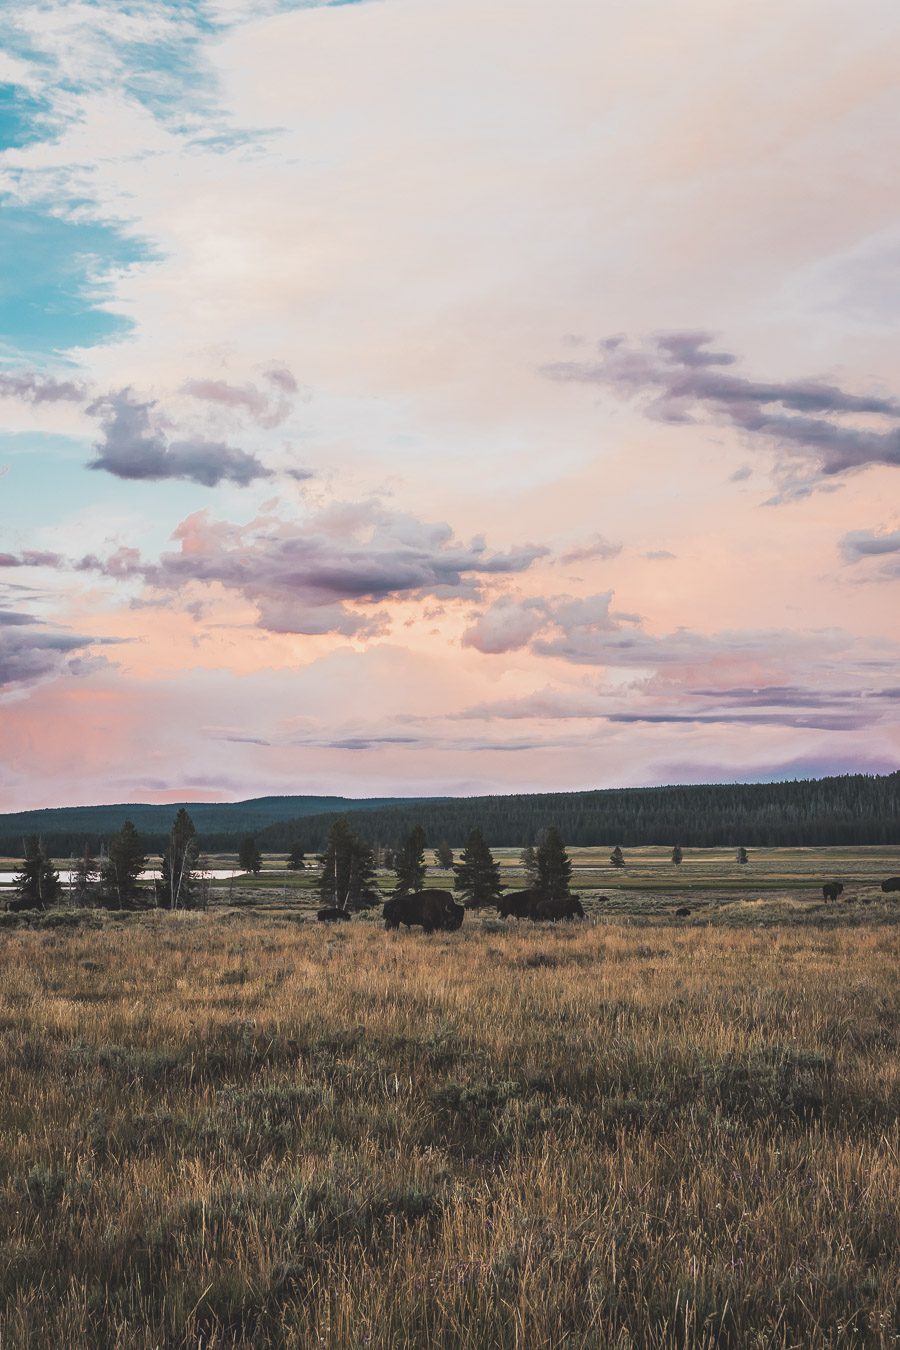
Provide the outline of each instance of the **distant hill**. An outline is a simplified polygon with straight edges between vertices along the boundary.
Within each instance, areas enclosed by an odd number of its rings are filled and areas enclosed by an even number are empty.
[[[680,845],[690,847],[900,844],[900,772],[887,775],[846,775],[821,779],[762,784],[720,784],[616,789],[561,793],[411,800],[365,811],[353,822],[359,834],[372,844],[394,845],[411,826],[422,825],[430,848],[445,838],[455,849],[477,825],[491,845],[520,847],[537,841],[540,831],[555,824],[569,845]],[[336,815],[329,813],[270,825],[257,838],[262,849],[285,850],[294,840],[308,851],[318,849]]]
[[[296,842],[308,852],[318,851],[336,817],[353,812],[357,831],[372,844],[394,845],[413,824],[424,827],[430,849],[444,839],[457,849],[477,825],[492,845],[519,847],[535,842],[543,829],[554,823],[570,846],[680,844],[686,847],[738,846],[748,847],[900,844],[900,771],[886,776],[853,775],[765,784],[717,784],[453,798],[348,798],[333,796],[273,796],[232,803],[184,803],[196,826],[202,848],[208,852],[235,851],[243,834],[253,833],[263,851],[284,852]],[[88,842],[95,848],[131,818],[152,852],[163,848],[178,804],[129,804],[59,808],[0,816],[0,855],[20,857],[23,834],[41,834],[51,856],[68,856]]]
[[[162,847],[178,807],[184,805],[192,817],[204,847],[211,850],[231,847],[244,834],[255,833],[276,822],[326,813],[335,814],[406,805],[406,798],[353,799],[336,796],[271,796],[230,803],[177,802],[164,804],[129,803],[106,805],[52,808],[0,815],[0,856],[18,857],[21,852],[23,835],[40,834],[51,853],[67,855],[88,842],[94,847],[120,829],[125,819],[130,819],[152,849]]]

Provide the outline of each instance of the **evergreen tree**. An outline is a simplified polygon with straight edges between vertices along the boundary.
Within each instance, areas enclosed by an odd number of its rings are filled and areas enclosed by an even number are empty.
[[[609,861],[614,868],[624,868],[626,864],[624,855],[621,847],[617,845],[611,854]]]
[[[746,848],[742,847],[737,848],[736,858],[737,864],[747,864],[749,860]]]
[[[385,847],[382,851],[382,857],[379,865],[388,870],[393,870],[395,859],[395,851],[389,847]]]
[[[434,853],[436,865],[444,869],[451,869],[454,865],[454,857],[453,852],[449,844],[446,840],[442,839]]]
[[[395,856],[394,870],[398,879],[394,889],[394,895],[399,896],[422,891],[427,868],[424,859],[426,840],[425,830],[420,826],[414,826],[403,838]]]
[[[329,831],[324,851],[318,858],[322,870],[316,889],[322,904],[344,909],[363,908],[373,903],[377,897],[374,875],[374,854],[372,848],[353,832],[346,817],[340,817],[332,825]]]
[[[130,820],[125,820],[121,830],[110,838],[107,857],[102,864],[100,871],[101,884],[105,893],[120,907],[127,905],[134,899],[138,878],[147,866],[144,844],[134,825]]]
[[[171,830],[167,847],[162,857],[160,882],[157,888],[161,905],[172,910],[192,907],[196,897],[196,880],[195,869],[199,853],[199,847],[193,822],[186,809],[182,806],[177,813]]]
[[[72,881],[72,889],[75,900],[80,904],[86,904],[90,898],[99,881],[99,867],[89,843],[85,842],[83,849],[74,867]]]
[[[35,834],[23,840],[24,859],[21,873],[14,878],[16,893],[11,909],[45,909],[61,898],[62,888],[58,874],[51,859],[47,856],[42,840]]]
[[[255,876],[259,875],[262,864],[262,854],[253,836],[247,835],[241,841],[238,853],[238,861],[241,871]]]
[[[671,858],[672,863],[676,865],[681,865],[683,858],[683,852],[680,845],[675,845],[672,851]]]
[[[289,853],[286,865],[289,870],[296,871],[305,870],[306,866],[305,854],[303,848],[298,844],[294,844]]]
[[[456,874],[454,889],[460,893],[466,905],[473,908],[496,904],[502,888],[500,878],[500,866],[494,859],[480,830],[476,828],[470,834],[460,857],[460,862],[453,867]]]
[[[526,889],[532,889],[537,885],[538,875],[537,860],[535,850],[532,845],[527,845],[520,854],[520,861],[524,874]]]
[[[572,865],[558,830],[551,826],[546,833],[536,852],[537,876],[537,890],[545,897],[552,900],[565,898],[569,894]]]

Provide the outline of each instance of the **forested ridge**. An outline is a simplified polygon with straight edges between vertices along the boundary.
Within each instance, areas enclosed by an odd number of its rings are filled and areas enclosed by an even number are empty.
[[[237,802],[216,802],[126,803],[38,809],[0,815],[0,855],[18,857],[24,837],[37,834],[53,854],[68,856],[81,850],[86,842],[96,849],[130,819],[152,851],[162,849],[167,842],[173,816],[180,805],[187,808],[206,849],[236,849],[242,834],[259,832],[270,824],[306,815],[341,814],[405,803],[403,798],[356,799],[330,795],[304,795],[260,797]]]
[[[492,846],[519,847],[535,843],[543,830],[554,824],[569,845],[681,845],[685,847],[738,846],[871,845],[900,843],[900,771],[885,776],[853,775],[765,784],[700,785],[430,799],[263,798],[239,803],[187,803],[205,852],[235,851],[244,835],[252,832],[263,852],[284,852],[296,844],[309,852],[318,852],[334,819],[352,810],[355,830],[368,844],[393,846],[415,825],[424,828],[430,848],[445,840],[459,848],[477,827]],[[130,817],[152,852],[166,846],[174,805],[125,804],[118,806],[67,808],[0,817],[0,855],[18,857],[24,834],[38,833],[53,856],[70,856],[89,844],[96,849]]]
[[[445,838],[456,848],[478,827],[492,846],[522,846],[535,843],[542,830],[554,824],[570,846],[679,844],[690,847],[725,845],[784,846],[900,843],[900,771],[886,776],[855,775],[767,784],[674,786],[544,794],[490,796],[417,802],[355,814],[353,827],[368,843],[392,845],[413,826],[422,826],[432,847]],[[262,848],[281,851],[296,842],[310,851],[318,848],[335,817],[334,813],[271,825],[259,834]]]

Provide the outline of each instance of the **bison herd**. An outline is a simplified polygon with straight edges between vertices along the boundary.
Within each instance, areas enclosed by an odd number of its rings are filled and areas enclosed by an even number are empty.
[[[384,903],[382,912],[386,928],[391,929],[420,927],[427,933],[438,931],[453,931],[461,927],[465,913],[465,907],[456,903],[450,891],[434,889],[395,896]],[[552,922],[585,918],[584,908],[576,895],[550,900],[536,891],[527,890],[507,893],[499,899],[496,907],[502,917],[528,918],[535,922]],[[318,910],[317,920],[324,923],[344,921],[351,917],[349,910],[331,906]]]
[[[436,889],[395,896],[384,903],[382,912],[386,927],[390,929],[421,927],[425,933],[458,930],[463,923],[465,907],[455,902],[451,891]],[[496,908],[501,918],[529,919],[535,922],[554,922],[586,918],[585,911],[578,897],[573,895],[551,899],[533,889],[506,892],[497,899]],[[316,917],[319,922],[341,922],[351,919],[351,911],[340,907],[330,906],[318,910]],[[845,889],[841,882],[829,882],[822,885],[823,899],[827,902],[836,901]],[[900,892],[900,877],[889,877],[881,883],[881,892]],[[674,911],[677,918],[688,918],[692,912],[687,906],[681,906]],[[597,898],[605,901],[605,895]]]

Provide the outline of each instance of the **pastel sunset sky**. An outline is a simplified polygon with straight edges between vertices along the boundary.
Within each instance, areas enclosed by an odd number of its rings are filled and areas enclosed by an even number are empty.
[[[900,340],[900,6],[890,0],[366,0],[7,0],[0,24],[0,809],[110,801],[242,798],[270,793],[421,794],[519,791],[894,771],[900,758]]]

